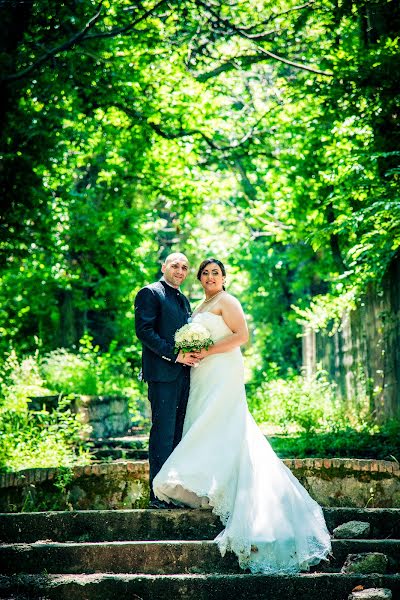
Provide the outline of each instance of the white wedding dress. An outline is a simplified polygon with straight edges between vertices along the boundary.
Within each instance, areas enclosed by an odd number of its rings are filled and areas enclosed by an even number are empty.
[[[223,556],[228,549],[238,556],[240,566],[256,573],[292,573],[304,570],[326,558],[331,550],[330,536],[320,507],[276,455],[256,424],[248,410],[245,394],[243,360],[239,347],[232,351],[205,357],[197,368],[192,368],[190,392],[182,439],[155,478],[153,485],[155,494],[159,499],[196,508],[211,507],[226,527],[215,539]],[[195,315],[194,320],[203,324],[209,330],[214,341],[232,334],[222,317],[210,312],[202,312]]]

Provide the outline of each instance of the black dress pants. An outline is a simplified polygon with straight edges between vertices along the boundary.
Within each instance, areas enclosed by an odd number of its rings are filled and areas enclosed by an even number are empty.
[[[152,423],[149,440],[150,488],[150,499],[154,500],[153,485],[152,481],[181,439],[189,392],[190,378],[190,369],[185,366],[177,379],[171,382],[148,382],[148,396],[152,411]]]

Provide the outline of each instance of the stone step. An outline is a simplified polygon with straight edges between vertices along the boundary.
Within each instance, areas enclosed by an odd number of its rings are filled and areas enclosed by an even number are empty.
[[[44,542],[29,544],[0,544],[0,569],[3,574],[26,573],[40,573],[44,571],[51,573],[71,574],[101,572],[158,574],[197,573],[236,573],[240,572],[236,556],[230,552],[222,558],[217,546],[213,541],[174,541],[94,542],[88,543],[66,542]],[[339,572],[348,554],[356,554],[366,552],[381,552],[389,558],[388,572],[400,571],[400,540],[332,540],[333,558],[329,563],[324,561],[314,569],[323,572]]]
[[[209,510],[193,510],[179,509],[163,510],[133,509],[135,510],[73,511],[65,511],[33,513],[6,513],[0,514],[0,542],[7,543],[30,543],[38,540],[67,541],[104,541],[155,540],[205,540],[214,539],[222,529],[221,520]]]
[[[30,543],[38,540],[67,541],[109,541],[150,540],[213,540],[222,528],[220,520],[208,510],[188,510],[184,509],[158,510],[140,509],[136,510],[103,510],[43,512],[39,513],[0,513],[0,543]],[[370,538],[400,538],[400,509],[324,508],[324,513],[330,533],[337,526],[345,522],[353,520],[368,521],[371,525]]]
[[[127,449],[141,449],[148,450],[148,435],[133,435],[131,436],[124,436],[103,438],[99,438],[91,441],[95,448],[115,448],[115,447]]]
[[[144,460],[148,458],[148,451],[145,449],[118,447],[106,448],[108,447],[101,447],[91,451],[91,455],[93,456],[96,461],[102,462],[107,459],[114,461],[122,459],[125,460]]]
[[[111,600],[115,598],[126,598],[130,600],[276,600],[292,598],[298,600],[347,600],[348,596],[356,586],[361,585],[365,587],[384,587],[392,590],[393,600],[400,600],[400,575],[373,575],[307,574],[280,576],[274,575],[221,574],[207,575],[142,575],[97,573],[89,575],[57,575],[0,577],[0,598],[24,600],[42,599],[51,600]]]
[[[92,440],[93,448],[91,452],[96,461],[102,461],[107,459],[112,461],[121,459],[128,460],[144,460],[148,458],[148,435],[132,435],[130,436],[126,436],[114,437]]]

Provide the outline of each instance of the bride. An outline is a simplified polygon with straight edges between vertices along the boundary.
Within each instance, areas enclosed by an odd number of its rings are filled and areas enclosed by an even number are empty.
[[[153,486],[155,494],[159,499],[180,506],[184,505],[195,508],[211,508],[220,518],[225,528],[215,539],[222,555],[231,550],[237,555],[241,567],[260,573],[292,573],[307,569],[327,558],[331,551],[330,537],[320,507],[276,455],[254,421],[248,409],[245,396],[243,363],[240,346],[248,340],[247,327],[241,304],[224,289],[225,267],[219,260],[210,257],[201,263],[197,276],[205,292],[205,299],[195,311],[193,320],[202,324],[209,330],[214,343],[208,350],[201,350],[199,367],[191,369],[190,392],[182,439],[154,479]]]

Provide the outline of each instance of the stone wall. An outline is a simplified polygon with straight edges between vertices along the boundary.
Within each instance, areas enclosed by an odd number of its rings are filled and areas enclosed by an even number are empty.
[[[0,512],[41,511],[48,510],[125,509],[145,507],[148,501],[148,461],[127,461],[91,465],[70,469],[33,469],[0,475]],[[360,507],[400,507],[400,466],[397,462],[369,460],[307,458],[309,459],[286,459],[284,462],[310,493],[323,506],[330,507],[339,506]]]
[[[129,411],[129,402],[127,398],[120,396],[75,395],[71,398],[69,406],[72,411],[80,415],[84,424],[89,426],[88,432],[82,435],[89,438],[97,439],[117,436],[126,434],[132,424],[131,417]],[[50,411],[55,410],[63,394],[47,396],[39,396],[31,397],[29,405],[30,409],[35,411],[40,410],[44,407]]]
[[[90,424],[91,428],[90,438],[96,439],[116,436],[126,434],[131,424],[128,402],[127,398],[112,396],[88,396],[80,395],[75,398],[73,406],[74,411],[80,414],[84,423]]]
[[[400,507],[400,464],[394,461],[338,458],[328,459],[309,458],[307,459],[285,459],[285,463],[318,503],[326,507],[355,507],[359,508],[370,507]]]
[[[391,418],[400,418],[400,252],[391,263],[381,283],[369,286],[360,300],[357,309],[344,314],[338,330],[333,334],[328,330],[316,332],[308,328],[303,330],[303,369],[308,374],[314,374],[319,363],[329,375],[330,379],[338,384],[338,394],[345,400],[355,400],[360,397],[369,396],[371,410],[381,422]]]
[[[0,512],[19,512],[24,511],[110,509],[139,508],[147,504],[148,498],[148,461],[143,461],[120,462],[96,464],[83,467],[75,467],[71,469],[41,468],[24,470],[14,473],[0,475]]]

